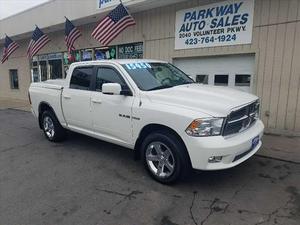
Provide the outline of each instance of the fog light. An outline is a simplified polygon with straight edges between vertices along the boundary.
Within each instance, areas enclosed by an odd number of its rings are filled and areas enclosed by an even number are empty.
[[[211,163],[217,163],[222,161],[222,156],[212,156],[208,158],[208,162]]]

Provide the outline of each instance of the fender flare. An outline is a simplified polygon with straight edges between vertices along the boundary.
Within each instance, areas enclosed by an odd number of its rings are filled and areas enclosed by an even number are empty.
[[[43,110],[42,112],[42,107],[45,107],[51,110],[54,114],[56,118],[57,118],[56,114],[54,110],[50,104],[47,102],[43,101],[39,103],[38,110],[38,120],[40,129],[44,128],[42,126],[42,117],[41,119],[42,114]]]

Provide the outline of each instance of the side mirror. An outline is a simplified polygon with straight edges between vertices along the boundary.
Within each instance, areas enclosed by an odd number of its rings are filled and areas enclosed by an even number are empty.
[[[121,85],[117,83],[106,83],[102,85],[102,92],[103,94],[114,95],[120,95],[121,91]]]

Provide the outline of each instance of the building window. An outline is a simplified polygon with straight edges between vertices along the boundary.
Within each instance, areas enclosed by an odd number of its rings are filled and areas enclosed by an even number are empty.
[[[39,61],[40,71],[41,77],[41,81],[46,81],[48,78],[48,68],[47,61]]]
[[[36,56],[34,56],[32,60],[31,78],[31,81],[34,82],[39,82],[40,80],[39,72],[38,57]]]
[[[196,81],[197,83],[208,84],[208,75],[196,75]]]
[[[83,49],[75,50],[70,53],[66,52],[60,52],[34,56],[32,60],[31,69],[31,78],[32,82],[36,82],[45,81],[49,79],[65,78],[70,65],[74,62],[86,61],[95,60],[114,59],[121,58],[119,59],[138,58],[143,58],[143,42],[139,42],[137,43],[132,43],[107,47]]]
[[[19,89],[18,74],[18,70],[14,69],[10,69],[12,70],[9,70],[10,82],[11,89]]]
[[[95,60],[112,59],[116,59],[116,46],[111,46],[113,47],[101,48],[96,48],[94,52],[95,52],[94,59],[95,57]]]
[[[236,74],[235,79],[235,86],[243,86],[250,87],[251,77],[251,75],[245,74]]]
[[[38,68],[34,67],[33,67],[31,71],[32,78],[32,82],[39,82],[40,80],[39,76],[39,72]]]
[[[228,75],[215,75],[214,85],[215,84],[217,86],[228,86]]]
[[[93,60],[93,49],[84,49],[86,50],[82,50],[81,53],[81,61],[89,61]]]

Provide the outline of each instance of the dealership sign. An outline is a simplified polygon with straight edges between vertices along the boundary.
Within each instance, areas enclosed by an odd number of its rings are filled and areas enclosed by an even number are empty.
[[[175,48],[176,49],[184,49],[231,45],[246,44],[250,44],[252,41],[253,17],[254,7],[254,0],[232,0],[228,1],[222,2],[179,11],[176,14]]]
[[[129,44],[121,45],[118,46],[118,58],[123,59],[138,59],[143,58],[143,43],[141,42],[137,43],[133,43]]]
[[[98,9],[102,9],[113,6],[118,5],[120,2],[120,0],[97,0]]]

